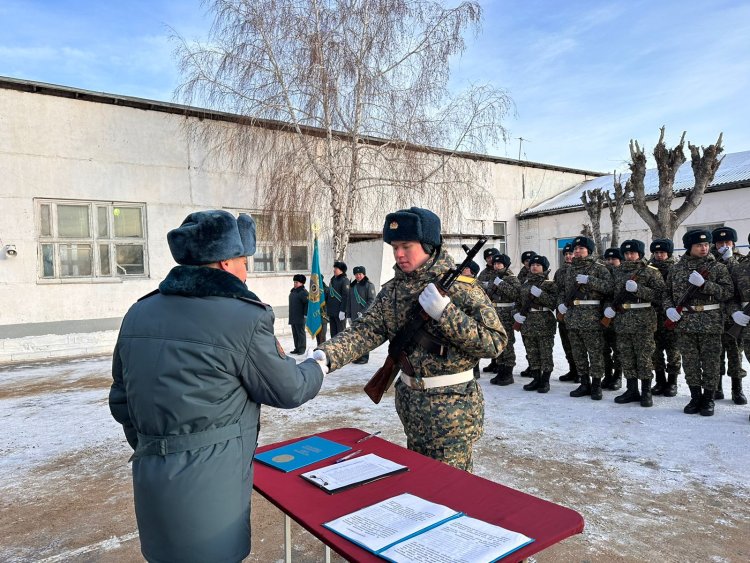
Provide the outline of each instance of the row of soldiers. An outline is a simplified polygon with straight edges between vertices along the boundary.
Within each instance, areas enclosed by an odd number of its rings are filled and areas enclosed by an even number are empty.
[[[606,251],[603,260],[594,257],[595,244],[591,238],[580,235],[562,250],[566,261],[549,280],[549,260],[531,251],[522,253],[523,266],[517,276],[510,270],[511,259],[494,248],[485,249],[486,268],[476,277],[495,307],[508,335],[508,347],[483,370],[497,372],[490,382],[499,385],[511,385],[515,363],[514,329],[522,335],[529,367],[524,374],[533,379],[524,390],[548,393],[553,365],[554,334],[558,328],[570,369],[560,380],[580,383],[569,395],[602,400],[602,389],[620,390],[624,374],[627,390],[613,399],[619,404],[638,402],[644,407],[653,406],[653,394],[671,398],[677,394],[677,377],[682,367],[692,398],[683,411],[688,414],[714,415],[714,398],[724,398],[721,383],[722,354],[727,355],[733,402],[740,405],[748,403],[742,388],[742,350],[750,355],[750,330],[742,330],[737,338],[724,331],[745,328],[750,320],[750,259],[736,251],[737,233],[733,228],[723,227],[712,231],[698,229],[689,231],[682,238],[685,254],[677,260],[673,256],[673,241],[659,238],[650,243],[651,259],[645,260],[645,243],[634,238]]]

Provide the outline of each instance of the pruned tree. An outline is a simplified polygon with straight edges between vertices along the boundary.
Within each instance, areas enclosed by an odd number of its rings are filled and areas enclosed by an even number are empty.
[[[458,95],[449,94],[450,61],[465,49],[464,34],[479,29],[482,13],[478,2],[463,2],[453,8],[444,8],[440,2],[423,0],[370,0],[359,2],[337,0],[214,0],[208,2],[215,19],[206,44],[191,44],[179,37],[177,52],[184,81],[175,93],[178,100],[244,116],[244,126],[230,126],[215,120],[191,121],[191,134],[238,165],[251,169],[258,184],[257,206],[270,213],[303,211],[332,222],[332,246],[335,257],[343,258],[355,218],[379,216],[398,207],[419,204],[440,209],[445,222],[492,206],[490,195],[481,188],[483,167],[455,155],[459,151],[485,152],[486,147],[507,138],[501,121],[514,106],[505,91],[488,85],[474,85]],[[277,131],[265,135],[252,126],[260,120],[272,120]]]
[[[600,188],[594,188],[596,189],[584,191],[581,196],[581,200],[588,215],[591,222],[590,228],[592,233],[592,238],[594,239],[599,256],[603,255],[605,249],[602,248],[601,225],[601,215],[602,209],[605,199],[605,197]]]
[[[673,238],[677,228],[700,204],[706,189],[712,181],[723,159],[718,157],[724,150],[721,145],[723,133],[720,133],[716,144],[700,148],[688,142],[695,182],[692,188],[686,190],[684,202],[676,209],[672,211],[672,204],[675,197],[674,188],[675,178],[680,167],[685,161],[684,147],[685,131],[681,137],[680,142],[672,149],[667,149],[664,142],[665,126],[660,128],[660,138],[654,150],[659,180],[657,212],[653,212],[648,208],[644,182],[646,171],[646,156],[637,141],[630,140],[631,161],[630,165],[631,175],[627,183],[633,190],[633,208],[650,228],[653,238]]]
[[[613,182],[614,196],[608,191],[604,192],[610,217],[611,227],[611,239],[610,243],[612,247],[619,247],[619,233],[624,207],[631,200],[630,195],[633,193],[629,179],[623,189],[621,182],[621,175],[617,176],[616,171],[613,174]]]

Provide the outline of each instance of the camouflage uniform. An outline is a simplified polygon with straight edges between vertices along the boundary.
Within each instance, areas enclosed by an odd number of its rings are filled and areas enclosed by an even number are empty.
[[[603,351],[605,379],[604,384],[604,389],[610,389],[614,379],[614,374],[617,373],[617,380],[618,388],[621,384],[622,366],[617,341],[617,335],[613,322],[608,327],[604,327],[603,331],[604,345]],[[609,271],[614,281],[617,270],[621,267],[616,267],[606,262],[602,261]],[[604,305],[610,305],[611,298],[604,301]],[[624,264],[624,260],[622,260],[620,265]]]
[[[495,276],[490,279],[487,293],[493,304],[506,332],[508,340],[507,345],[496,359],[497,366],[504,366],[507,371],[507,375],[512,376],[512,371],[516,364],[516,357],[514,349],[515,337],[512,327],[514,322],[512,315],[514,307],[521,285],[518,279],[512,271],[507,268],[501,271],[495,270]],[[499,277],[503,282],[498,285],[494,285],[494,277]]]
[[[735,299],[731,302],[733,306],[730,314],[737,310],[743,309],[750,300],[750,261],[745,257],[732,269],[731,274],[736,290]],[[746,358],[750,361],[750,328],[746,327],[741,330],[740,342],[744,350]]]
[[[559,331],[561,343],[569,366],[569,373],[564,376],[566,381],[574,381],[578,378],[572,353],[567,327],[564,320],[558,322],[559,326]],[[553,281],[556,285],[558,296],[564,292],[564,285],[565,273],[570,266],[568,263],[564,263],[554,272]]]
[[[494,267],[491,265],[484,268],[477,276],[477,282],[486,292],[490,292],[491,283],[497,275]]]
[[[568,329],[574,361],[581,380],[581,390],[585,391],[591,384],[589,377],[598,387],[604,374],[603,349],[604,345],[602,325],[600,324],[602,308],[600,304],[580,304],[576,301],[587,300],[602,301],[610,295],[612,290],[612,278],[607,266],[590,256],[583,258],[575,257],[570,267],[565,273],[565,292],[559,295],[559,302],[566,305],[568,309],[565,315],[565,322]],[[564,304],[565,297],[577,287],[576,277],[580,274],[589,275],[589,283],[580,286],[573,303]]]
[[[526,279],[529,274],[529,269],[526,265],[522,265],[522,267],[517,277],[520,283],[523,283]]]
[[[544,372],[550,372],[554,369],[553,356],[554,339],[556,327],[555,309],[557,305],[557,287],[554,282],[547,280],[547,275],[529,273],[519,292],[518,305],[519,310],[531,303],[531,308],[526,314],[526,319],[520,330],[529,360],[529,364],[532,370]],[[535,285],[542,290],[542,294],[537,298],[530,293],[530,288]]]
[[[482,391],[474,379],[465,383],[422,390],[410,388],[398,379],[395,386],[395,404],[407,438],[407,448],[465,470],[472,470],[472,445],[483,434],[484,404]],[[428,351],[414,341],[408,345],[405,352],[417,376],[425,378],[471,370],[481,357],[496,357],[507,343],[507,336],[497,315],[483,291],[468,277],[450,287],[450,301],[439,321],[428,320],[425,325],[426,333],[446,343],[443,355]],[[399,329],[417,314],[418,297],[428,283],[437,281],[449,269],[454,267],[453,261],[443,249],[436,258],[431,258],[413,273],[404,273],[395,265],[395,277],[383,285],[374,302],[357,322],[320,346],[327,356],[332,372],[393,338]]]
[[[732,378],[743,378],[747,375],[746,371],[742,368],[742,351],[736,340],[729,335],[723,332],[721,337],[722,349],[722,357],[720,363],[720,369],[719,378],[717,382],[717,388],[721,390],[721,378],[725,373]],[[727,261],[723,260],[713,245],[711,251],[715,259],[720,263],[725,265],[731,274],[743,256],[734,247],[732,256]],[[730,314],[736,310],[731,301],[726,301],[722,306],[724,314],[725,330],[734,325]],[[725,355],[727,359],[727,364],[725,369],[724,359]]]
[[[675,331],[666,329],[664,325],[667,319],[664,308],[660,306],[657,309],[657,323],[654,335],[655,348],[652,358],[653,366],[658,375],[660,371],[663,378],[665,373],[669,378],[669,382],[676,384],[677,379],[681,369],[681,357],[677,345],[677,339]],[[669,272],[676,262],[675,258],[671,256],[666,259],[661,261],[657,261],[652,258],[648,264],[658,269],[665,283],[668,279]]]
[[[675,327],[677,338],[678,348],[681,354],[687,383],[691,387],[702,388],[707,391],[715,391],[719,374],[719,364],[721,356],[721,339],[716,337],[723,331],[724,323],[722,309],[690,312],[690,308],[698,306],[714,305],[730,299],[735,291],[727,267],[716,261],[713,256],[695,257],[685,253],[673,267],[667,280],[663,309],[675,307],[678,301],[692,285],[688,281],[691,272],[707,269],[706,282],[682,311],[682,317]]]

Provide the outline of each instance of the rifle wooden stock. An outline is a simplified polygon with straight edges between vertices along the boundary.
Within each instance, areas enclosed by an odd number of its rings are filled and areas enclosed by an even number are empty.
[[[736,341],[740,342],[742,331],[744,327],[740,325],[735,322],[733,322],[732,326],[726,330],[726,334],[731,335]],[[750,303],[746,307],[741,310],[745,315],[750,315]]]
[[[576,284],[572,291],[569,292],[565,297],[564,304],[567,309],[571,307],[583,284]],[[564,318],[564,314],[560,313],[558,308],[556,311],[556,317],[559,322],[563,322],[565,317]]]
[[[384,394],[390,387],[393,383],[400,368],[389,354],[384,364],[372,377],[367,383],[363,389],[368,396],[375,404],[379,404]]]
[[[619,313],[619,312],[623,312],[622,306],[627,300],[628,295],[623,292],[618,295],[618,297],[614,299],[612,305],[611,304],[612,309]],[[600,323],[603,327],[608,328],[611,323],[613,319],[603,316],[600,321]],[[634,272],[628,280],[636,281],[639,273],[639,271]]]
[[[685,305],[701,288],[692,284],[685,292],[678,301],[675,307],[680,316],[684,310],[689,308]],[[668,330],[673,330],[677,323],[666,318],[663,327]],[[709,268],[705,268],[699,272],[704,279],[707,279],[710,272]]]

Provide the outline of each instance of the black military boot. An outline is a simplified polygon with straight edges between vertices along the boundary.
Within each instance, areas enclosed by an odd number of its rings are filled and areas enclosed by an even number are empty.
[[[683,412],[686,414],[695,414],[699,413],[701,409],[702,395],[702,391],[700,386],[690,386],[689,389],[690,389],[691,399],[689,403],[684,407]]]
[[[532,370],[531,375],[532,373],[532,381],[522,387],[526,391],[534,391],[538,389],[540,385],[541,381],[541,375],[540,370]]]
[[[613,370],[611,365],[606,365],[604,372],[604,377],[601,382],[601,388],[605,389],[609,389],[612,383],[613,377]]]
[[[617,390],[621,389],[622,385],[622,369],[616,367],[613,371],[612,384],[610,385],[609,390]]]
[[[722,381],[723,377],[721,375],[718,379],[718,384],[714,394],[714,399],[717,400],[722,400],[726,397],[724,395]]]
[[[541,373],[539,386],[537,389],[537,393],[545,393],[549,392],[550,388],[550,381],[551,371],[545,371]]]
[[[500,386],[506,386],[514,383],[514,380],[512,372],[512,366],[500,365],[498,367],[498,373],[495,377],[490,380],[490,382]]]
[[[565,374],[559,377],[559,381],[564,382],[571,382],[575,381],[578,376],[577,371],[574,364],[569,364],[569,371]]]
[[[498,366],[494,357],[489,364],[482,369],[483,372],[492,373],[497,373],[497,370]]]
[[[657,396],[659,395],[663,395],[667,385],[665,370],[662,368],[655,368],[655,379],[656,383],[651,390],[652,394]]]
[[[735,404],[739,405],[743,405],[747,404],[747,399],[743,392],[742,385],[742,379],[732,377],[732,399]]]
[[[708,389],[704,389],[699,411],[701,416],[714,416],[714,400],[715,392]]]
[[[667,397],[672,397],[676,396],[677,392],[677,383],[678,373],[669,373],[667,377],[667,383],[663,391],[662,396]]]
[[[590,390],[591,400],[601,400],[603,396],[602,393],[602,378],[592,378],[592,381]]]
[[[624,404],[641,400],[641,395],[638,389],[638,380],[635,378],[626,378],[626,392],[614,398],[614,402],[618,404]]]
[[[528,367],[522,371],[519,375],[522,377],[533,377],[533,371],[530,366],[526,366]]]
[[[570,397],[581,397],[586,396],[591,394],[591,384],[590,379],[588,375],[581,375],[580,378],[581,379],[579,387],[569,393]]]
[[[653,406],[652,394],[651,383],[651,379],[642,379],[641,382],[641,392],[640,405],[643,407],[649,407]]]

